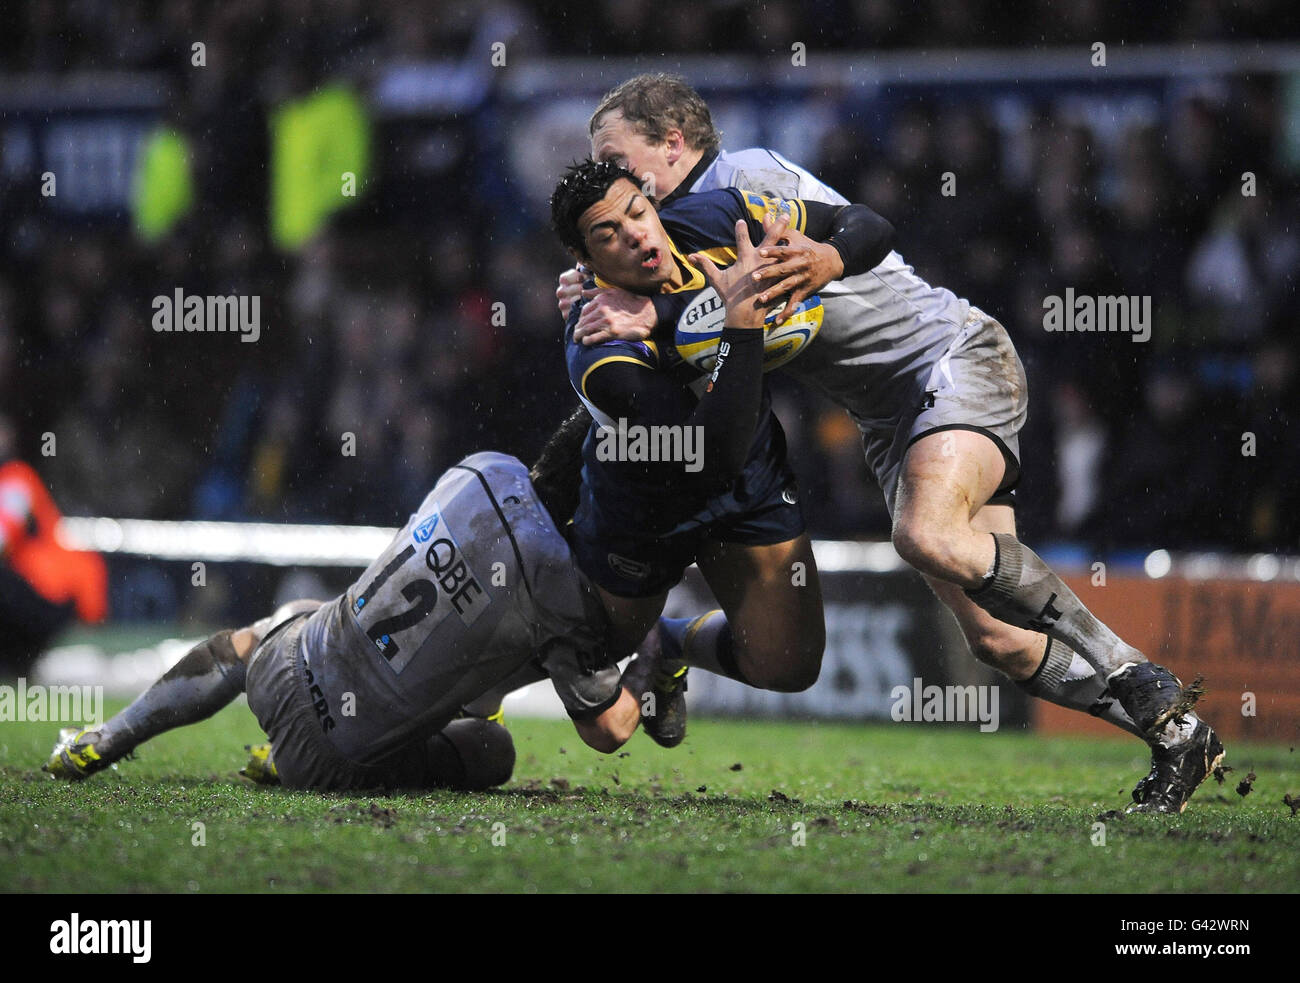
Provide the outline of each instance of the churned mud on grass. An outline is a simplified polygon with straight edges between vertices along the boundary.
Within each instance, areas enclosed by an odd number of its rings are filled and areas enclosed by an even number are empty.
[[[20,890],[183,891],[191,879],[207,891],[622,891],[881,891],[1127,891],[1134,864],[1143,867],[1151,891],[1287,891],[1300,847],[1300,822],[1293,822],[1281,792],[1300,799],[1300,767],[1285,746],[1252,748],[1247,759],[1264,778],[1256,797],[1205,788],[1181,817],[1121,816],[1111,783],[1133,765],[1131,749],[1112,743],[1021,737],[989,740],[939,732],[899,734],[890,728],[702,721],[690,747],[673,755],[647,745],[618,760],[615,785],[608,759],[571,746],[563,722],[518,721],[515,741],[536,753],[521,756],[517,778],[506,788],[486,793],[321,794],[208,780],[190,764],[215,744],[237,746],[250,738],[240,717],[221,717],[183,733],[146,767],[75,786],[33,784],[19,767],[0,773],[0,881]],[[206,820],[209,850],[190,847],[190,822]],[[844,763],[867,743],[874,749],[870,767],[847,769]],[[1106,858],[1088,838],[1097,819],[1107,822]],[[224,862],[230,851],[263,859],[256,869]],[[89,869],[75,861],[89,850],[116,862]]]
[[[369,820],[378,828],[391,828],[397,821],[398,815],[396,808],[381,807],[373,801],[364,806],[345,804],[339,804],[331,807],[328,811],[330,821],[336,825],[351,824],[358,819]]]

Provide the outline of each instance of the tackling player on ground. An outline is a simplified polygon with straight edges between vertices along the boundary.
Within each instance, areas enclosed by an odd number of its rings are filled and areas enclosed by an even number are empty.
[[[1010,677],[1030,694],[1108,721],[1143,738],[1152,748],[1152,771],[1135,787],[1132,811],[1181,812],[1192,793],[1222,759],[1223,747],[1211,728],[1189,709],[1193,698],[1174,675],[1119,639],[1016,535],[1012,494],[1019,475],[1018,436],[1028,406],[1024,372],[1003,326],[964,300],[920,280],[895,251],[864,275],[834,281],[834,260],[825,247],[792,230],[786,244],[763,251],[778,262],[759,270],[765,302],[790,293],[789,309],[816,291],[826,311],[819,337],[785,370],[846,408],[862,430],[865,452],[893,518],[893,542],[901,557],[921,572],[937,595],[954,612],[975,656]],[[593,157],[618,161],[652,184],[664,206],[741,179],[758,191],[844,203],[844,198],[769,150],[722,153],[705,102],[679,78],[641,75],[612,90],[597,107],[590,124]],[[573,334],[586,340],[663,338],[663,312],[647,300],[616,291],[580,291],[569,272],[556,292],[562,311],[580,294],[589,298]],[[689,664],[703,621],[659,622],[660,636],[672,636]]]
[[[579,412],[560,428],[531,472],[515,458],[492,452],[477,453],[448,470],[384,552],[344,594],[330,602],[298,601],[247,627],[218,633],[198,645],[125,710],[100,726],[64,730],[44,769],[61,778],[82,779],[111,765],[160,732],[208,718],[243,692],[271,744],[250,762],[250,777],[273,775],[290,787],[324,789],[446,787],[477,790],[504,783],[513,771],[514,751],[509,732],[499,723],[500,694],[549,676],[583,740],[598,751],[611,753],[630,737],[639,722],[639,704],[620,684],[620,673],[606,647],[606,625],[599,602],[575,566],[557,527],[571,512],[587,415]]]

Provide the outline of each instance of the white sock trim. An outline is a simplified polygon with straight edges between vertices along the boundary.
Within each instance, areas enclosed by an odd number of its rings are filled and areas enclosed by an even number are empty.
[[[1139,663],[1131,662],[1125,662],[1118,668],[1106,676],[1107,683],[1116,676],[1122,673],[1128,669],[1137,665]]]

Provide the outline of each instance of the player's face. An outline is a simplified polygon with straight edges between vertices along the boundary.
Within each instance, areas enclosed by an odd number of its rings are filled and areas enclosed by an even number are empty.
[[[658,293],[664,285],[672,282],[677,273],[668,238],[655,209],[638,187],[626,179],[620,179],[611,185],[604,198],[586,210],[578,221],[578,229],[584,240],[587,255],[579,258],[604,280],[631,292],[646,294]]]
[[[654,146],[647,137],[637,132],[624,118],[620,109],[604,114],[592,136],[592,158],[597,161],[612,161],[626,168],[639,178],[647,194],[659,199],[672,192],[676,185],[668,160],[669,146],[667,142]]]

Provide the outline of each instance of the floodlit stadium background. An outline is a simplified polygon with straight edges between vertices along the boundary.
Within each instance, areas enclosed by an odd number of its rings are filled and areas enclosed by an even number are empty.
[[[1295,664],[1300,516],[1296,268],[1300,268],[1300,32],[1285,0],[1173,2],[1150,12],[1091,2],[816,2],[609,2],[585,12],[555,4],[84,2],[23,4],[0,43],[0,405],[65,514],[109,520],[68,525],[70,537],[110,552],[112,630],[223,625],[256,618],[285,596],[338,591],[378,534],[137,525],[126,519],[395,527],[450,462],[488,446],[528,458],[575,401],[565,375],[552,291],[566,258],[545,226],[547,196],[563,164],[586,153],[586,117],[603,91],[639,70],[680,71],[709,100],[726,147],[771,146],[893,222],[901,254],[922,274],[1001,318],[1026,362],[1032,395],[1019,506],[1023,537],[1095,587],[1096,563],[1107,564],[1098,612],[1174,650],[1193,639],[1229,668],[1247,627],[1264,661]],[[858,556],[827,582],[832,646],[817,697],[745,696],[745,712],[876,713],[869,694],[915,674],[956,636],[916,634],[932,601],[885,549],[855,554],[827,544],[820,556]],[[828,541],[887,539],[888,524],[852,424],[841,411],[777,383],[811,533]],[[1046,333],[1042,301],[1066,291],[1152,297],[1153,338]],[[176,293],[259,296],[260,337],[154,332],[152,299]],[[942,657],[933,671],[967,678],[966,659]],[[355,175],[355,195],[339,194],[342,173]]]

